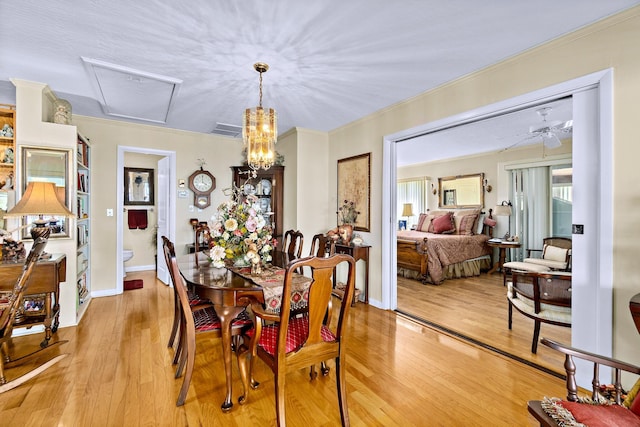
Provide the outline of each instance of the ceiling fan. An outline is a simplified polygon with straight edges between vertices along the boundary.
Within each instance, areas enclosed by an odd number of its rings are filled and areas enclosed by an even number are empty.
[[[535,125],[531,125],[527,137],[501,151],[505,151],[510,149],[524,142],[532,139],[541,138],[544,146],[549,149],[559,148],[562,144],[559,138],[572,134],[573,120],[563,121],[547,121],[547,116],[552,112],[552,107],[544,107],[535,111],[542,119],[542,123]]]

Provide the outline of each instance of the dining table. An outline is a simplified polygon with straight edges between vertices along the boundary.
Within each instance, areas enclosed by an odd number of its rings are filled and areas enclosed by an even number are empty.
[[[230,267],[216,268],[205,252],[197,252],[178,257],[178,264],[180,272],[187,283],[201,299],[208,299],[213,305],[221,324],[221,340],[226,383],[226,397],[221,407],[224,412],[229,411],[233,407],[232,396],[232,335],[231,331],[232,321],[252,302],[262,303],[268,311],[278,312],[283,291],[285,270],[290,258],[283,252],[274,253],[272,263],[263,267],[261,273],[257,275],[251,275],[251,267]],[[292,309],[304,307],[308,298],[308,289],[312,279],[295,273],[292,285]]]

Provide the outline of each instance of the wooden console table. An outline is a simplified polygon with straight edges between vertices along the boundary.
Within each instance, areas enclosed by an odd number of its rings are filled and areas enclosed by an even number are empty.
[[[369,253],[370,245],[351,245],[335,244],[335,252],[338,253],[351,255],[355,260],[357,264],[357,260],[363,260],[365,263],[365,273],[364,296],[364,303],[368,304],[369,271]]]
[[[30,327],[34,325],[43,324],[45,328],[45,338],[40,344],[43,348],[47,346],[52,335],[56,332],[59,325],[59,285],[61,281],[66,281],[66,254],[51,254],[51,258],[38,261],[33,271],[24,296],[25,301],[33,300],[35,296],[44,295],[44,305],[42,310],[32,313],[26,312],[23,318],[14,324],[15,327]],[[17,261],[3,260],[0,263],[0,292],[12,292],[16,282],[22,270],[24,260]]]

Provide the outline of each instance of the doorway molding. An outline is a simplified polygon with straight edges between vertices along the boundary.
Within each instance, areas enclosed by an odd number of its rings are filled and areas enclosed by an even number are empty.
[[[607,69],[552,86],[392,134],[383,137],[382,246],[382,293],[381,308],[395,310],[397,306],[397,264],[395,224],[397,224],[396,211],[396,144],[416,136],[488,118],[567,96],[574,96],[574,114],[585,117],[584,111],[596,109],[595,118],[599,121],[596,133],[583,150],[575,150],[580,143],[580,124],[574,117],[574,171],[581,166],[596,178],[589,180],[588,203],[594,209],[584,213],[585,200],[580,203],[578,209],[574,206],[573,223],[592,222],[592,233],[573,237],[575,251],[587,255],[581,263],[587,271],[574,270],[574,297],[582,306],[573,309],[572,345],[596,353],[610,356],[612,352],[613,322],[613,262],[613,206],[612,202],[613,164],[613,69]],[[593,88],[596,96],[584,96]]]
[[[140,147],[118,145],[117,150],[117,177],[116,184],[118,189],[124,189],[124,157],[126,152],[155,155],[169,158],[170,169],[169,186],[168,192],[169,216],[168,224],[169,232],[169,238],[175,242],[176,180],[176,152],[172,151],[162,150]],[[116,253],[116,287],[115,294],[119,294],[123,293],[123,280],[121,280],[123,273],[123,262],[122,258],[123,244],[124,200],[124,195],[123,191],[118,191],[116,215],[117,236]],[[158,187],[158,191],[163,190]]]

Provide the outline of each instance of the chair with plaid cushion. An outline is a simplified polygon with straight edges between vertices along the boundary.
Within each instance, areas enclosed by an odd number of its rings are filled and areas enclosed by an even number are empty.
[[[330,257],[307,257],[291,262],[285,272],[281,306],[278,314],[266,310],[261,304],[254,303],[250,306],[256,317],[255,326],[249,350],[244,358],[239,355],[239,362],[244,364],[244,369],[249,368],[251,387],[255,388],[260,384],[253,379],[253,366],[257,357],[263,360],[271,369],[276,377],[275,387],[277,426],[286,426],[285,407],[285,383],[287,373],[319,363],[331,358],[335,358],[337,391],[342,426],[349,426],[344,365],[343,360],[345,323],[354,291],[355,261],[351,255],[339,254]],[[292,278],[295,271],[303,267],[310,268],[313,281],[309,287],[308,311],[305,316],[295,317],[290,316]],[[335,326],[329,327],[325,324],[325,318],[332,296],[332,278],[334,269],[344,262],[347,267],[347,286],[345,290],[345,296],[340,305]],[[246,402],[247,394],[240,401]]]
[[[181,310],[181,306],[175,285],[174,288],[174,317],[171,331],[167,346],[172,347],[177,344],[173,361],[173,365],[178,363],[182,348],[182,342],[179,338],[178,330],[180,326]],[[187,289],[187,293],[192,311],[196,311],[208,307],[206,306],[212,307],[212,305],[207,299],[201,299],[192,289]],[[175,256],[175,249],[173,244],[166,236],[162,236],[163,246],[168,246],[169,252],[172,256]],[[165,260],[167,267],[169,264],[169,259],[165,255]],[[177,372],[176,377],[180,376],[179,372]],[[173,279],[170,274],[172,282],[173,284]]]
[[[163,245],[165,257],[170,274],[180,305],[180,326],[179,337],[180,345],[179,363],[176,373],[176,379],[180,376],[184,367],[186,366],[183,382],[177,401],[177,407],[184,404],[189,387],[195,364],[196,334],[207,333],[209,337],[221,338],[221,323],[214,309],[210,304],[194,309],[190,301],[186,284],[179,270],[173,245],[168,239],[163,238]],[[232,323],[232,335],[234,339],[234,348],[238,349],[238,338],[245,335],[247,331],[251,328],[252,322],[244,310]],[[247,383],[249,379],[243,379],[243,384]]]

